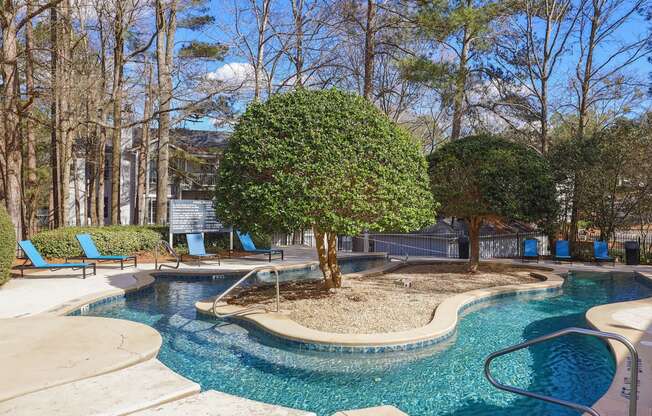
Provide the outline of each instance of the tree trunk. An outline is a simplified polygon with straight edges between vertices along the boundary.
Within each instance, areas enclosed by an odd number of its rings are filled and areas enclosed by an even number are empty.
[[[467,220],[469,228],[470,252],[470,258],[468,268],[468,272],[472,273],[476,273],[478,269],[479,265],[480,257],[480,243],[479,238],[480,232],[480,228],[482,224],[482,217],[472,217]]]
[[[258,101],[260,99],[260,95],[262,72],[264,64],[264,53],[269,12],[271,0],[263,0],[262,5],[262,11],[258,11],[258,6],[254,4],[254,8],[256,15],[258,34],[256,56],[256,61],[254,67],[254,101]]]
[[[146,186],[149,157],[149,131],[150,125],[149,118],[151,117],[153,96],[152,85],[152,68],[148,63],[146,69],[147,91],[144,103],[142,133],[141,142],[139,148],[138,168],[137,191],[137,206],[135,223],[143,226],[146,222]]]
[[[107,135],[105,127],[99,127],[99,133],[97,151],[97,194],[96,205],[98,221],[99,226],[105,226],[105,218],[104,214],[105,208],[105,193],[106,149],[106,145]],[[107,118],[103,116],[103,122]]]
[[[24,197],[24,215],[23,234],[24,238],[29,239],[37,230],[36,212],[38,207],[38,181],[37,170],[36,141],[33,122],[29,120],[24,124],[25,138],[25,173],[24,190],[26,191]],[[34,76],[34,65],[32,49],[33,45],[33,27],[31,18],[25,26],[25,83],[26,93],[28,97],[28,105],[22,110],[27,114],[31,116],[33,112],[33,106],[32,101],[35,97]],[[32,1],[27,1],[27,11],[28,15],[32,13],[33,9],[33,5]]]
[[[364,76],[363,95],[367,100],[372,100],[375,52],[375,23],[376,7],[375,0],[367,0],[367,15],[365,33],[364,69]]]
[[[328,254],[326,245],[327,243],[325,239],[325,233],[315,228],[313,230],[316,243],[316,247],[319,261],[319,266],[322,273],[324,277],[324,286],[328,288],[334,287],[331,271],[328,260]]]
[[[327,262],[328,260],[328,266],[330,270],[331,279],[333,283],[333,287],[338,288],[342,287],[342,274],[339,265],[337,261],[337,235],[332,232],[327,233],[327,239],[328,247],[327,251],[328,255]]]
[[[169,114],[172,98],[172,84],[171,73],[173,60],[177,2],[173,0],[169,6],[169,16],[166,20],[164,5],[161,0],[156,0],[157,26],[157,36],[156,49],[158,73],[159,99],[159,117],[158,136],[157,169],[156,214],[158,224],[167,224],[168,190],[169,178],[170,112]]]
[[[50,41],[51,45],[50,58],[51,95],[50,100],[50,117],[51,121],[50,130],[50,148],[51,178],[52,183],[51,190],[52,227],[57,228],[62,225],[60,207],[60,167],[59,150],[58,146],[59,142],[59,125],[58,120],[59,116],[58,101],[57,97],[59,89],[58,85],[59,81],[58,56],[58,12],[56,7],[50,8]]]
[[[470,41],[467,34],[467,30],[465,28],[463,35],[463,41],[458,71],[456,78],[455,85],[453,108],[453,116],[451,134],[451,139],[455,140],[459,138],[461,134],[461,129],[463,113],[465,88],[466,86],[467,70],[468,50],[470,45]]]
[[[16,9],[12,1],[5,1],[4,10],[0,10],[2,17],[6,24],[2,26],[2,53],[0,61],[0,73],[3,83],[3,93],[4,97],[0,102],[2,129],[4,136],[5,163],[4,172],[5,187],[4,191],[6,208],[14,226],[16,238],[20,239],[22,235],[22,210],[21,179],[22,159],[21,144],[18,136],[19,124],[19,85],[17,59],[17,30],[15,18]]]
[[[304,63],[303,50],[303,35],[304,37],[303,28],[303,0],[292,0],[291,6],[294,18],[294,27],[295,49],[294,65],[295,67],[295,87],[299,88],[303,86],[303,67]]]
[[[73,159],[72,164],[73,162],[73,173],[74,195],[75,219],[75,224],[78,228],[82,226],[81,203],[80,189],[79,185],[78,170],[78,163],[76,159]]]
[[[120,210],[121,202],[121,175],[122,135],[122,97],[124,66],[124,30],[123,1],[119,0],[116,7],[116,14],[114,24],[114,30],[115,42],[114,49],[113,88],[112,92],[113,104],[112,115],[113,119],[112,142],[111,197],[111,224],[120,224],[121,220]]]

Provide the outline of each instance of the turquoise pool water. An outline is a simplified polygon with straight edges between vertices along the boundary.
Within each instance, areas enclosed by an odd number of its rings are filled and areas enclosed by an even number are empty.
[[[483,377],[483,360],[489,352],[569,326],[586,326],[584,312],[595,305],[652,296],[652,288],[638,279],[628,276],[604,274],[571,275],[565,283],[562,294],[512,298],[505,298],[466,311],[455,336],[426,350],[384,354],[339,354],[290,350],[257,331],[228,322],[197,317],[194,308],[195,301],[224,291],[234,279],[184,278],[159,278],[153,288],[130,296],[125,300],[90,308],[87,314],[138,321],[156,328],[165,339],[158,358],[172,369],[197,382],[205,389],[214,389],[261,401],[314,411],[319,415],[329,415],[338,410],[390,404],[412,415],[470,415],[478,416],[573,415],[572,411],[555,406],[497,391]],[[613,376],[614,362],[606,346],[594,338],[570,336],[498,359],[493,369],[499,380],[538,392],[591,405],[607,390]]]

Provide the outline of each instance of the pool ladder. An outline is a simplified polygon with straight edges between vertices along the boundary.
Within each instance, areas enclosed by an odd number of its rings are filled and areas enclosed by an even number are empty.
[[[168,242],[164,240],[161,240],[155,244],[155,270],[160,270],[164,267],[178,269],[180,264],[180,258],[176,252]],[[158,256],[160,248],[162,248],[174,257],[176,261],[176,265],[174,266],[163,264],[159,266],[158,261]]]
[[[491,373],[490,366],[493,360],[498,357],[553,339],[571,334],[576,334],[597,337],[604,340],[612,340],[617,341],[626,346],[629,351],[631,360],[630,365],[629,416],[636,416],[637,408],[638,378],[638,353],[634,345],[625,337],[618,334],[598,331],[582,328],[571,327],[564,329],[514,345],[490,354],[486,359],[484,365],[484,372],[485,376],[492,385],[501,390],[563,406],[594,416],[601,416],[594,408],[576,403],[520,389],[520,388],[502,384],[495,379]]]
[[[263,309],[260,307],[252,307],[243,309],[234,313],[226,314],[221,314],[217,312],[217,305],[221,299],[222,299],[233,290],[255,274],[262,271],[269,270],[273,271],[275,275],[276,297],[276,312],[279,312],[280,304],[280,291],[278,267],[271,265],[257,267],[251,270],[214,300],[211,311],[216,317],[221,318],[237,315],[254,310]]]

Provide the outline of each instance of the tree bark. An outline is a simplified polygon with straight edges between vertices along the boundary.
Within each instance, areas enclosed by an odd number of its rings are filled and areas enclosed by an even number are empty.
[[[173,0],[169,6],[169,14],[167,19],[164,6],[162,0],[156,0],[157,36],[156,49],[158,73],[159,103],[158,147],[157,156],[157,172],[156,215],[158,224],[167,224],[167,215],[169,175],[170,115],[170,109],[172,98],[172,84],[171,73],[173,60],[177,2]]]
[[[468,272],[472,273],[476,273],[478,270],[480,258],[480,243],[479,238],[480,232],[480,228],[482,224],[482,217],[472,217],[467,220],[469,228],[470,252],[470,256],[468,268]]]
[[[113,102],[112,111],[113,125],[112,136],[111,201],[111,224],[120,224],[121,220],[120,210],[121,204],[121,181],[122,129],[122,107],[124,67],[124,5],[122,0],[118,0],[116,7],[116,14],[114,24],[114,34],[115,40],[113,62],[114,62],[113,73],[113,83],[112,96]]]
[[[271,0],[263,0],[262,5],[262,10],[258,11],[258,6],[254,3],[254,13],[256,14],[256,18],[258,34],[256,56],[256,61],[254,67],[254,101],[258,101],[260,99],[260,95],[262,72],[264,64],[264,52],[266,40],[266,36]]]
[[[17,59],[17,31],[16,16],[17,10],[12,0],[6,0],[0,13],[5,24],[2,25],[2,53],[0,61],[0,73],[3,83],[3,93],[4,97],[0,102],[1,115],[3,124],[5,160],[4,172],[5,187],[4,191],[6,208],[14,226],[16,238],[20,239],[22,235],[22,207],[21,180],[22,156],[20,139],[18,136],[20,99]]]
[[[146,186],[149,157],[149,132],[150,124],[149,120],[151,116],[152,110],[153,91],[152,86],[152,69],[150,65],[146,63],[146,71],[147,89],[144,106],[143,115],[142,135],[139,149],[138,168],[137,191],[137,205],[135,223],[143,226],[146,222]]]
[[[57,228],[62,225],[60,207],[60,184],[59,133],[59,125],[58,120],[59,116],[57,95],[59,90],[58,47],[58,11],[56,7],[52,7],[50,10],[50,72],[51,79],[50,116],[51,121],[50,130],[50,147],[51,177],[52,184],[51,189],[51,193],[52,227]]]
[[[325,237],[325,233],[321,231],[316,228],[313,229],[315,238],[320,270],[321,270],[324,277],[324,285],[326,288],[330,288],[334,287],[331,271],[328,260],[327,242]]]
[[[333,283],[333,287],[338,288],[342,287],[342,274],[339,265],[337,261],[337,235],[332,232],[327,233],[327,239],[328,247],[327,251],[328,257],[327,259],[328,263],[328,267],[330,270],[331,279]]]
[[[33,123],[28,121],[24,124],[25,136],[25,174],[24,188],[26,191],[24,197],[24,215],[23,234],[24,238],[29,239],[37,230],[36,213],[38,206],[38,187],[36,145],[36,140]],[[25,90],[28,97],[28,105],[22,110],[27,114],[31,116],[33,112],[33,100],[35,96],[34,75],[34,63],[32,50],[33,46],[33,26],[31,18],[25,26]],[[33,3],[31,0],[27,2],[27,15],[33,13]]]
[[[462,49],[460,54],[460,58],[458,72],[456,78],[453,102],[453,115],[451,133],[451,139],[455,140],[459,138],[461,134],[462,119],[463,115],[464,99],[467,76],[467,68],[468,54],[470,45],[470,41],[467,30],[465,28],[463,35]]]
[[[295,88],[299,88],[303,86],[303,67],[304,63],[303,48],[303,38],[304,34],[303,29],[303,7],[304,3],[303,0],[292,0],[291,5],[294,18],[294,27],[295,49],[294,63],[295,69]]]
[[[365,31],[365,42],[364,65],[364,75],[363,96],[367,99],[372,101],[374,71],[375,49],[375,23],[376,7],[375,0],[367,0],[367,15]]]

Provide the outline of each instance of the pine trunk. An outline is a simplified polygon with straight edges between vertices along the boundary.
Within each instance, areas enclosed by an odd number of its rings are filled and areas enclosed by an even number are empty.
[[[369,100],[372,99],[374,71],[375,47],[375,23],[376,7],[375,0],[367,0],[367,15],[365,33],[364,69],[364,75],[363,96]]]

